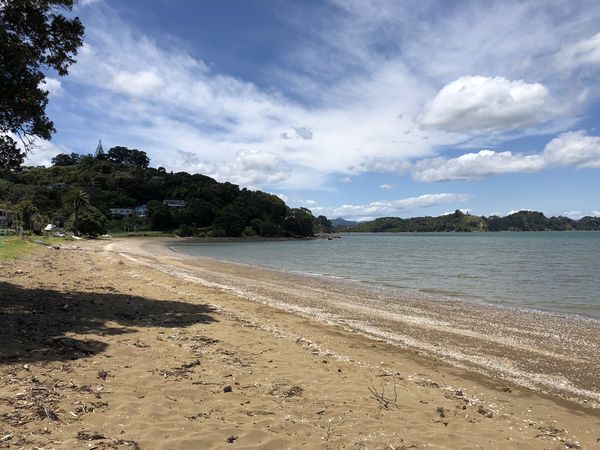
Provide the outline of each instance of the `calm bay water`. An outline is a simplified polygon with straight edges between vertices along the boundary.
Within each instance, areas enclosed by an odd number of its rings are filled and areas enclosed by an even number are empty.
[[[271,268],[344,278],[402,289],[415,289],[432,294],[561,312],[575,313],[600,318],[600,232],[528,232],[524,233],[444,233],[344,234],[341,239],[326,240],[206,242],[184,243],[173,246],[175,250],[190,255]]]

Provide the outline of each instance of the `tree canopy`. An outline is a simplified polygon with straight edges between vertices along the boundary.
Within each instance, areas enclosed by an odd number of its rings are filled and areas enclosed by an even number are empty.
[[[0,178],[0,198],[4,199],[10,209],[22,211],[21,216],[25,229],[39,231],[37,223],[45,220],[65,229],[88,234],[121,231],[176,231],[179,235],[212,236],[226,236],[305,237],[321,231],[329,231],[330,225],[326,217],[314,218],[309,210],[289,208],[279,197],[265,192],[249,190],[227,182],[220,183],[205,175],[182,172],[173,173],[161,168],[148,167],[149,160],[145,152],[121,146],[111,148],[105,155],[60,154],[53,157],[53,167],[25,167],[19,172],[6,171]],[[23,204],[20,209],[13,206]],[[165,200],[177,200],[170,203]]]
[[[15,169],[23,163],[24,152],[18,148],[17,143],[11,134],[21,141],[25,152],[32,148],[35,138],[50,139],[54,129],[53,123],[47,116],[45,111],[48,101],[48,92],[44,88],[45,71],[54,71],[60,76],[66,75],[83,40],[84,28],[78,17],[69,18],[59,12],[72,10],[74,0],[12,0],[0,2],[0,169]]]

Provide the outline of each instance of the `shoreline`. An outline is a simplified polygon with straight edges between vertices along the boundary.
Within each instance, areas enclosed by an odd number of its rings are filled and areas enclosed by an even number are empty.
[[[458,368],[443,358],[347,330],[361,323],[357,318],[338,321],[354,304],[346,305],[340,300],[361,298],[367,313],[378,319],[379,311],[371,308],[383,299],[370,291],[351,292],[345,283],[337,283],[181,257],[154,239],[77,242],[5,265],[1,276],[0,305],[8,326],[0,330],[0,440],[0,448],[38,447],[51,448],[78,448],[89,443],[101,448],[171,448],[402,448],[566,448],[592,448],[600,442],[600,410],[519,386],[509,380],[485,376],[470,368]],[[434,309],[394,311],[407,331],[434,331],[441,323]],[[482,343],[465,334],[467,316],[461,312],[455,317],[465,344]],[[376,323],[397,333],[392,322]],[[436,337],[439,343],[452,334],[445,331]],[[484,354],[485,348],[473,348],[472,355]],[[331,310],[322,309],[326,299]],[[41,417],[36,405],[43,405]]]
[[[218,288],[250,300],[332,325],[403,348],[424,353],[458,367],[476,371],[487,376],[560,397],[596,409],[600,408],[600,381],[595,375],[600,372],[600,363],[596,357],[600,352],[600,320],[583,316],[548,312],[509,305],[505,307],[483,302],[465,301],[433,296],[415,291],[403,291],[338,279],[291,272],[180,254],[169,247],[170,241],[153,241],[149,254],[140,244],[124,247],[136,255],[168,257],[169,264],[150,263],[150,267],[173,276]],[[143,265],[149,262],[126,256]]]
[[[383,290],[393,291],[410,296],[414,296],[428,299],[425,301],[442,302],[455,302],[468,305],[472,304],[477,306],[509,310],[514,313],[524,313],[538,315],[546,315],[561,319],[590,321],[600,327],[600,318],[595,316],[579,312],[571,312],[505,303],[476,298],[472,298],[456,295],[447,295],[442,291],[431,289],[405,288],[379,282],[368,281],[335,275],[289,269],[282,269],[261,265],[255,265],[248,263],[218,259],[210,256],[196,255],[191,255],[178,251],[175,247],[189,242],[164,242],[164,246],[172,252],[176,253],[178,257],[195,259],[240,266],[246,268],[292,274],[301,276],[322,278],[357,284]],[[213,241],[207,241],[192,239],[189,244],[199,243],[213,243]],[[244,242],[244,240],[237,240],[233,239],[225,239],[220,242]],[[168,238],[152,238],[156,239],[170,239]]]

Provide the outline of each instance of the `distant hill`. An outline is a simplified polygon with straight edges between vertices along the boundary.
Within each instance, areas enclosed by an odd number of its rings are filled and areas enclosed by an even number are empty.
[[[579,220],[575,220],[562,216],[547,218],[542,212],[528,211],[521,211],[504,217],[494,216],[487,217],[465,214],[458,210],[451,214],[435,217],[428,216],[404,219],[396,217],[385,217],[376,219],[372,221],[356,223],[352,225],[335,225],[335,220],[331,221],[337,232],[470,232],[499,231],[539,231],[600,230],[600,218],[587,216]]]
[[[333,227],[343,227],[352,226],[357,224],[360,222],[347,220],[340,217],[330,220],[331,223]]]

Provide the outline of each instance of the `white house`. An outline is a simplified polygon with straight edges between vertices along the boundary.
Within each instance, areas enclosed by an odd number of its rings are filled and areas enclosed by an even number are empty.
[[[111,208],[109,211],[111,215],[120,216],[126,217],[134,215],[136,213],[136,209],[130,208]]]
[[[183,200],[169,199],[165,199],[164,201],[163,199],[163,204],[171,208],[182,208],[186,206],[186,202]]]

